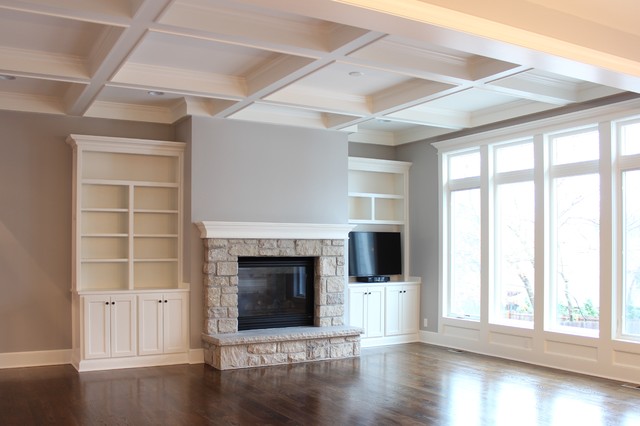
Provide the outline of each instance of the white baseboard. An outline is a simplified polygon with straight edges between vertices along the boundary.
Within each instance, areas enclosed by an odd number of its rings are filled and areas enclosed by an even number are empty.
[[[192,364],[200,364],[204,363],[204,351],[201,347],[200,349],[190,349],[189,352],[189,363]]]
[[[0,369],[44,366],[69,364],[73,365],[71,348],[63,350],[39,351],[0,353]],[[104,363],[111,368],[123,368],[139,366],[164,365],[179,363],[184,363],[195,364],[204,363],[204,351],[201,349],[190,349],[186,357],[178,355],[161,356],[151,357],[136,357],[130,358],[126,361],[122,360],[105,360]],[[95,364],[92,369],[97,369],[101,362],[97,362],[88,364]],[[80,363],[76,361],[76,367]]]
[[[4,353],[0,353],[0,369],[5,368],[12,368],[29,367],[55,365],[66,364],[70,364],[72,351],[69,349],[64,350],[38,351]]]

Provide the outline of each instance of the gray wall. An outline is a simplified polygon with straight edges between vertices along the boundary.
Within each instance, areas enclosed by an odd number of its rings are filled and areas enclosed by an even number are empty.
[[[343,133],[228,120],[194,117],[190,121],[191,192],[191,222],[206,221],[230,221],[345,224],[348,219],[347,181],[348,177],[348,151],[347,135]],[[200,347],[203,322],[202,277],[203,244],[196,226],[192,224],[190,234],[191,268],[190,272],[191,292],[191,348]]]
[[[204,220],[323,223],[347,223],[347,135],[343,133],[218,119],[192,118],[192,137],[192,220],[197,221]]]
[[[64,142],[70,133],[168,140],[175,140],[172,126],[106,120],[10,112],[0,112],[0,237],[0,353],[65,349],[71,349],[71,179],[72,157],[71,148]]]
[[[381,159],[392,160],[396,160],[396,147],[372,144],[355,143],[351,142],[353,143],[349,143],[349,156],[354,157],[359,157]]]
[[[341,133],[201,118],[183,120],[176,126],[10,112],[0,112],[0,127],[4,130],[0,140],[0,295],[0,353],[71,349],[71,149],[64,141],[70,133],[164,140],[178,140],[188,142],[185,157],[185,261],[184,280],[191,283],[191,348],[199,348],[202,325],[202,242],[193,222],[203,220],[340,223],[347,222],[347,135]]]
[[[417,142],[410,144],[402,145],[396,148],[397,159],[401,161],[409,161],[413,163],[410,169],[409,184],[409,208],[411,257],[410,261],[411,275],[422,277],[421,298],[421,314],[420,327],[424,329],[422,318],[428,319],[428,331],[437,331],[439,317],[438,312],[439,290],[438,282],[439,266],[438,259],[439,243],[439,209],[438,186],[438,167],[437,150],[429,144],[424,142]]]

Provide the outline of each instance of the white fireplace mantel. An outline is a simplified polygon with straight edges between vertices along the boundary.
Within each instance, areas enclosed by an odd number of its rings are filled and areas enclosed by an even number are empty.
[[[203,239],[217,238],[228,239],[340,239],[348,238],[348,234],[356,225],[344,224],[323,224],[301,223],[280,223],[258,222],[235,222],[213,221],[203,221],[196,223]]]

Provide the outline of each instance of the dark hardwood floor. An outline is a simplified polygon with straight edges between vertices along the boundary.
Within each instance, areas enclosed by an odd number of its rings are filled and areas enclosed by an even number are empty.
[[[204,365],[187,365],[78,373],[70,365],[0,370],[0,425],[33,425],[48,424],[71,425],[303,425],[405,425],[420,424],[473,426],[478,425],[640,425],[640,391],[624,387],[618,382],[558,371],[415,343],[362,350],[362,358],[220,372]]]

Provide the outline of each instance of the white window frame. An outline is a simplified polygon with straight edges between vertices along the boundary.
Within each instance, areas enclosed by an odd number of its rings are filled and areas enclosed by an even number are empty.
[[[594,332],[573,327],[564,327],[556,325],[554,321],[557,302],[556,298],[557,292],[552,290],[557,284],[555,280],[556,274],[555,235],[551,230],[555,229],[554,216],[555,207],[553,203],[553,181],[558,178],[575,177],[593,174],[600,175],[600,196],[599,259],[603,259],[602,246],[602,217],[603,196],[602,192],[603,184],[601,167],[600,169],[601,159],[556,165],[552,165],[553,153],[552,139],[560,137],[569,136],[600,130],[598,125],[589,125],[546,134],[544,139],[547,146],[548,158],[546,159],[548,166],[548,171],[545,184],[546,192],[547,219],[548,223],[545,237],[549,242],[549,260],[544,289],[544,327],[545,331],[559,332],[564,334],[590,336],[596,337],[601,333],[599,329]],[[602,157],[603,145],[607,145],[600,132],[599,141],[599,156]],[[600,276],[599,287],[602,287],[602,265],[599,265]],[[602,291],[599,291],[599,305],[602,305]]]
[[[612,282],[614,283],[613,294],[612,320],[613,326],[612,334],[614,340],[640,342],[640,335],[624,334],[624,327],[625,297],[624,284],[625,269],[624,248],[624,218],[622,184],[622,173],[629,171],[640,170],[640,154],[622,155],[622,135],[621,128],[626,125],[640,123],[640,116],[635,116],[612,122],[615,144],[613,144],[614,170],[615,198],[613,202],[615,218],[615,240],[613,256],[613,261],[615,274]]]
[[[481,189],[481,183],[480,176],[459,178],[460,179],[449,179],[450,163],[451,159],[457,156],[461,156],[471,154],[476,152],[479,153],[481,164],[483,156],[481,149],[475,149],[465,150],[452,153],[446,156],[441,160],[442,170],[441,176],[443,180],[443,204],[446,205],[446,217],[442,218],[446,225],[446,232],[445,241],[443,241],[443,252],[445,259],[446,268],[442,268],[443,282],[446,283],[443,287],[442,308],[442,313],[444,317],[474,321],[479,321],[480,317],[473,317],[463,316],[458,313],[451,312],[451,288],[452,284],[451,280],[453,276],[452,267],[453,267],[451,250],[452,246],[451,239],[451,225],[452,221],[451,214],[451,193],[459,191],[477,189]],[[482,307],[482,297],[479,302]]]
[[[536,146],[533,136],[528,138],[512,141],[492,144],[489,149],[492,160],[490,178],[491,185],[490,186],[491,193],[489,195],[490,202],[493,207],[489,220],[492,222],[494,231],[491,235],[491,246],[494,250],[489,253],[491,269],[490,276],[495,278],[495,285],[491,285],[491,280],[488,284],[489,303],[488,312],[488,319],[490,323],[525,328],[532,328],[535,321],[535,311],[536,313],[535,300],[533,305],[534,317],[534,321],[530,322],[526,321],[511,320],[507,320],[501,317],[498,306],[500,302],[499,295],[499,289],[501,285],[498,278],[499,244],[498,228],[496,224],[499,220],[497,204],[498,200],[496,196],[498,188],[501,185],[525,182],[532,182],[534,187],[534,198],[536,193],[535,167],[536,163],[534,156],[534,166],[530,169],[517,170],[504,172],[497,172],[497,152],[501,148],[527,144],[532,144],[532,152],[535,152]],[[534,296],[536,293],[536,280],[534,275],[531,283],[534,288]],[[534,246],[533,251],[535,264],[535,231],[534,229]]]

